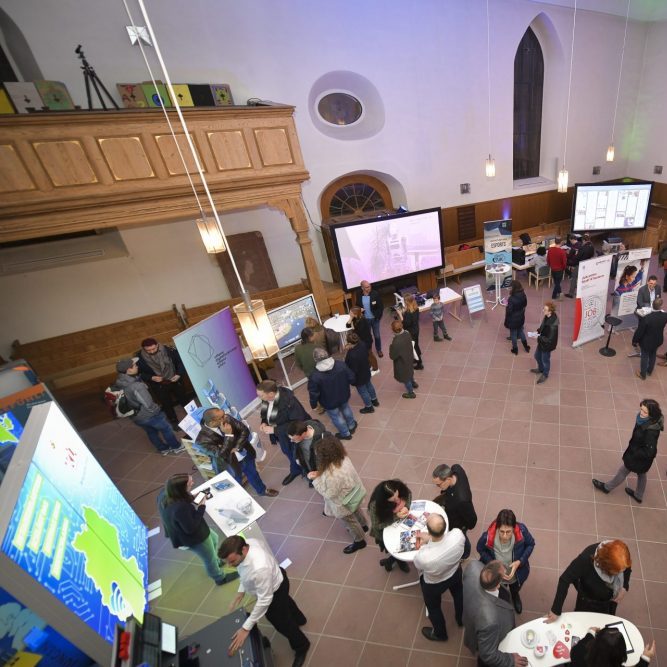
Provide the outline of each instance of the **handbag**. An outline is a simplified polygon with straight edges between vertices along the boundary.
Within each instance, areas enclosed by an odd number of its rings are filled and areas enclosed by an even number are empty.
[[[354,513],[358,509],[367,493],[366,490],[362,484],[358,484],[342,498],[342,505],[351,512]]]

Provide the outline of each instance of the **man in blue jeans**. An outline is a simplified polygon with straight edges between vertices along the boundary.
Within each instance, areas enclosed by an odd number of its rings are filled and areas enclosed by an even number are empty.
[[[355,381],[355,375],[343,362],[332,358],[327,351],[321,348],[315,348],[313,355],[316,366],[308,381],[308,388],[311,407],[315,408],[319,402],[322,406],[338,431],[335,435],[338,439],[350,440],[357,427],[349,402],[351,393],[350,386]]]
[[[146,385],[139,377],[139,369],[134,359],[121,359],[116,365],[118,376],[114,387],[123,390],[128,402],[137,412],[131,418],[133,422],[144,430],[151,442],[162,455],[182,453],[186,449],[179,440],[173,430],[160,406],[154,401]]]
[[[552,301],[548,301],[544,304],[543,311],[544,316],[540,326],[537,330],[538,335],[537,346],[534,357],[539,367],[531,369],[531,372],[539,375],[536,384],[543,384],[547,379],[550,372],[550,360],[551,352],[557,348],[559,321],[555,311],[555,306]]]
[[[362,308],[364,315],[372,330],[376,351],[378,357],[383,357],[382,346],[380,332],[380,322],[384,308],[379,292],[372,289],[370,282],[363,280],[360,284],[360,288],[356,294],[356,304]]]

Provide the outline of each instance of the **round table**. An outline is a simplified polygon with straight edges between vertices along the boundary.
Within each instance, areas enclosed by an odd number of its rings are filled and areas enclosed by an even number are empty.
[[[570,655],[559,657],[554,656],[554,646],[559,642],[570,651],[573,637],[583,638],[591,627],[602,628],[606,625],[618,622],[623,622],[634,651],[629,653],[625,665],[636,665],[640,659],[645,646],[641,634],[635,625],[626,619],[606,614],[587,612],[565,612],[560,615],[554,623],[545,623],[544,617],[533,620],[517,627],[507,634],[499,646],[500,650],[507,653],[516,653],[527,658],[530,665],[544,667],[568,663]],[[528,629],[533,629],[540,637],[540,643],[550,646],[547,652],[543,657],[536,657],[533,649],[525,647],[521,640],[522,633]],[[546,633],[553,633],[550,637]]]
[[[432,513],[437,513],[444,517],[446,525],[446,530],[448,530],[448,520],[443,507],[434,502],[429,500],[413,500],[409,511],[418,519],[412,527],[409,526],[404,523],[405,519],[399,520],[384,528],[383,533],[383,540],[385,547],[390,554],[397,559],[402,561],[413,562],[417,554],[417,550],[405,551],[399,551],[400,534],[405,531],[426,531],[425,520],[420,520],[423,516],[423,512]]]
[[[334,315],[323,322],[323,326],[339,334],[341,341],[341,349],[345,347],[347,333],[354,330],[353,329],[350,324],[350,316],[346,314],[342,315]]]
[[[495,263],[493,264],[487,264],[485,268],[486,273],[495,277],[495,296],[494,300],[486,300],[490,303],[494,303],[492,310],[499,305],[505,305],[502,300],[501,291],[501,286],[505,274],[511,273],[511,268],[510,264],[504,263]]]

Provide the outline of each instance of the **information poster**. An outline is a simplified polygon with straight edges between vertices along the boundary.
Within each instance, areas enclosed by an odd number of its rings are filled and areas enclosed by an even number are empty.
[[[604,322],[609,284],[609,278],[612,259],[612,255],[604,255],[584,261],[579,264],[577,284],[577,294],[574,317],[573,347],[575,347],[604,336]]]
[[[217,407],[224,409],[230,405],[244,415],[249,412],[257,401],[256,386],[244,356],[241,343],[235,328],[230,308],[226,308],[173,337],[174,341],[202,407],[206,408]]]
[[[484,241],[485,261],[486,265],[503,264],[508,264],[508,270],[503,274],[500,285],[501,289],[510,287],[512,278],[511,264],[512,262],[512,221],[508,219],[495,221],[484,222]],[[495,290],[496,280],[495,275],[491,274],[487,270],[486,275],[486,291]]]
[[[466,304],[470,315],[476,312],[485,310],[485,304],[480,285],[476,284],[463,289]]]
[[[614,282],[612,310],[612,314],[620,317],[633,314],[636,309],[637,293],[641,286],[645,285],[648,277],[649,264],[651,255],[651,248],[644,248],[618,253],[618,260],[616,277]]]

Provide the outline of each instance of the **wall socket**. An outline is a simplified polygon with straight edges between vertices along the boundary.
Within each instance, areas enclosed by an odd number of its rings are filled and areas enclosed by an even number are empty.
[[[470,194],[471,190],[470,183],[462,183],[464,184],[460,184],[460,193],[463,194]]]

